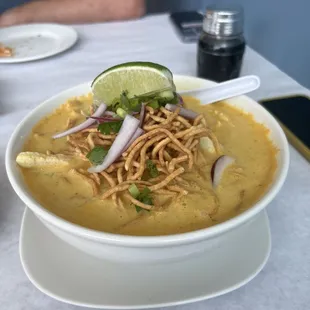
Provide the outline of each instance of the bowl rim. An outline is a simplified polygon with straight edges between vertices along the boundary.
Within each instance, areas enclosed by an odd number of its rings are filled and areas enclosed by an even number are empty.
[[[234,217],[223,222],[210,227],[188,232],[176,234],[153,236],[146,236],[124,235],[95,230],[72,223],[54,214],[42,206],[33,198],[31,194],[23,190],[18,184],[16,175],[11,166],[16,163],[10,159],[13,158],[12,149],[16,140],[21,137],[20,129],[33,117],[33,115],[44,106],[71,91],[91,85],[87,82],[67,89],[45,100],[34,109],[30,111],[18,125],[13,132],[7,145],[5,157],[5,164],[8,178],[14,190],[19,197],[39,218],[60,229],[76,236],[99,242],[123,246],[148,247],[156,247],[190,243],[204,239],[209,239],[222,234],[240,225],[245,223],[256,215],[268,205],[272,201],[283,185],[286,178],[289,166],[289,149],[286,137],[281,127],[272,115],[263,107],[254,100],[246,96],[242,97],[253,104],[265,114],[279,134],[282,146],[280,151],[283,155],[282,165],[278,166],[279,171],[278,176],[274,179],[267,192],[254,204],[249,209]],[[207,80],[186,75],[175,75],[175,78],[186,79],[194,79],[206,82],[216,83]],[[27,134],[23,133],[23,139],[29,135],[29,131]]]

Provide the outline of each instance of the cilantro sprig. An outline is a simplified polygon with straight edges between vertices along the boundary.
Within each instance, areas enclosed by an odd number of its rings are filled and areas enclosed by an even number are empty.
[[[114,99],[112,105],[108,108],[115,112],[119,109],[128,113],[133,112],[139,112],[141,108],[141,105],[143,102],[155,109],[157,109],[162,106],[168,103],[175,104],[179,101],[175,92],[168,88],[158,90],[154,91],[144,94],[136,96],[129,98],[128,91],[123,91],[120,95],[120,97]]]
[[[146,159],[146,164],[149,174],[151,178],[156,178],[159,174],[159,173],[156,166],[152,161],[153,160],[148,159],[147,161]]]
[[[92,164],[96,165],[100,165],[104,160],[108,152],[108,149],[107,149],[102,146],[95,146],[86,156]]]
[[[122,125],[123,121],[114,121],[110,122],[106,122],[99,124],[97,129],[103,134],[108,135],[106,134],[117,133],[119,132]]]

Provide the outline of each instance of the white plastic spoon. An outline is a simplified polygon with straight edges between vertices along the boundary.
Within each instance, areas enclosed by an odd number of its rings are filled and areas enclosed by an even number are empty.
[[[245,94],[255,90],[260,86],[260,78],[254,75],[250,75],[223,82],[217,85],[210,88],[202,88],[190,90],[182,91],[177,92],[182,95],[192,95],[199,99],[203,105],[204,105],[231,98],[237,96]]]

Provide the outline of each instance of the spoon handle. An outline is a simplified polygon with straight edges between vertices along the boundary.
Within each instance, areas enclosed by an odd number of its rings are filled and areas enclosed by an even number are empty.
[[[204,88],[182,91],[178,92],[182,95],[192,95],[200,99],[201,103],[204,105],[231,98],[237,96],[245,94],[255,90],[260,86],[260,80],[257,76],[253,75],[249,75],[224,82],[220,83],[217,85],[210,88]]]

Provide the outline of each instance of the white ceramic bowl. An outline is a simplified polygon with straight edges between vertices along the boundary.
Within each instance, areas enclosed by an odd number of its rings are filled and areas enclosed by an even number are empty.
[[[270,129],[270,138],[279,150],[277,157],[278,166],[273,182],[262,198],[249,209],[236,217],[212,227],[191,232],[166,236],[144,237],[119,235],[91,230],[69,222],[53,214],[40,205],[32,196],[23,180],[22,176],[15,161],[17,154],[21,151],[26,139],[30,133],[33,126],[44,116],[48,114],[71,97],[88,93],[90,89],[90,83],[86,83],[65,91],[45,101],[30,113],[17,127],[12,135],[7,147],[6,156],[6,168],[9,179],[14,190],[21,199],[35,214],[43,223],[49,229],[61,239],[81,250],[97,257],[117,260],[147,262],[180,258],[219,245],[231,230],[250,221],[269,204],[279,191],[285,180],[289,164],[289,152],[286,138],[281,128],[273,117],[260,105],[250,98],[242,96],[229,100],[228,103],[254,115],[255,119]],[[206,80],[185,76],[175,76],[175,82],[178,89],[182,90],[215,85],[215,83]]]

